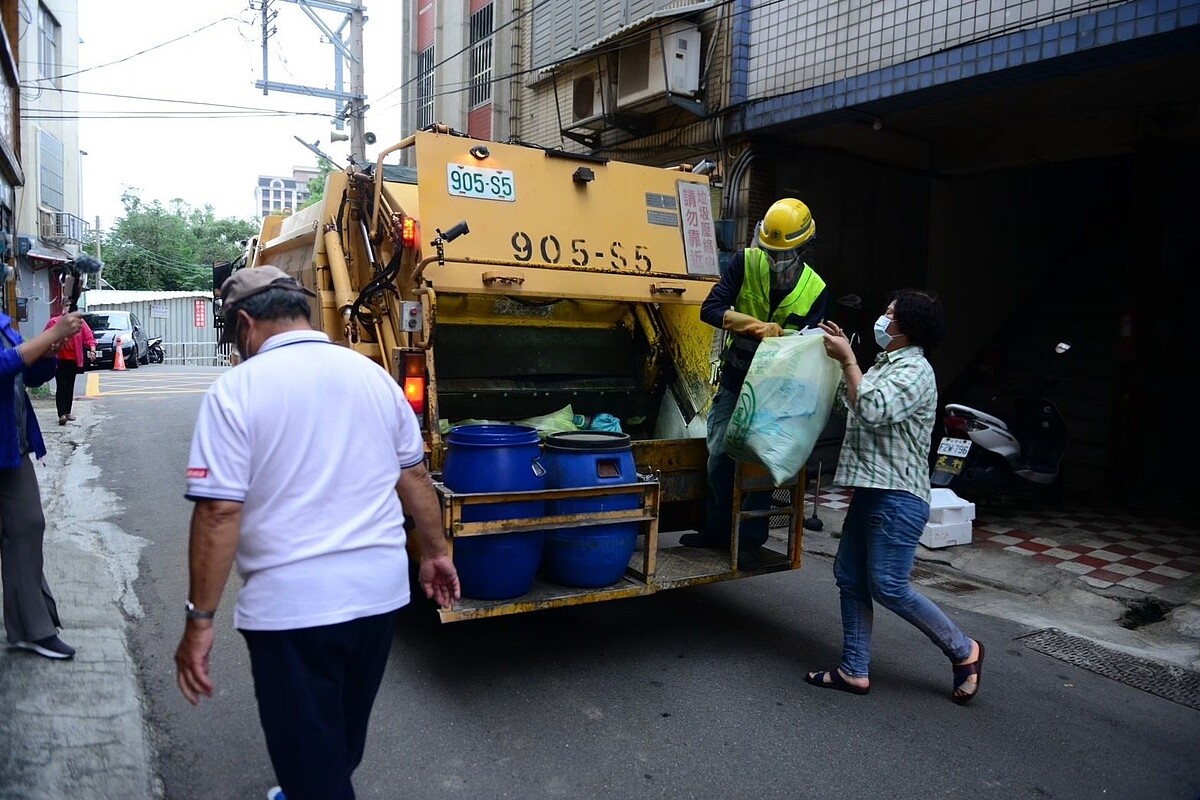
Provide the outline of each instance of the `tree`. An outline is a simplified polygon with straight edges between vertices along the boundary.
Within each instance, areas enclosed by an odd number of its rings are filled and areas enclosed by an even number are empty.
[[[306,208],[319,202],[323,199],[323,194],[327,177],[330,173],[339,170],[338,166],[324,157],[318,160],[318,175],[308,181],[307,188],[310,195],[301,208]]]
[[[211,205],[196,209],[181,199],[174,199],[165,207],[159,200],[147,204],[131,189],[121,194],[124,213],[102,239],[103,279],[116,288],[126,290],[207,291],[212,289],[212,266],[214,262],[235,260],[242,254],[242,243],[257,231],[257,225],[251,221],[232,218],[216,219]]]

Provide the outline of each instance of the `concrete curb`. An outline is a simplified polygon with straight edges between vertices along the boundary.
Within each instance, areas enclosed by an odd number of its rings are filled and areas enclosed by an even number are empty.
[[[0,756],[0,796],[8,800],[59,800],[92,797],[160,800],[164,793],[155,772],[151,737],[144,723],[144,708],[136,668],[129,646],[126,626],[143,615],[132,586],[137,576],[138,554],[144,542],[108,521],[117,510],[117,498],[98,486],[99,469],[92,464],[87,445],[90,432],[101,420],[86,403],[75,404],[76,422],[59,427],[53,398],[35,397],[34,404],[47,445],[47,457],[36,466],[47,522],[44,550],[46,578],[55,594],[64,627],[61,637],[79,650],[72,661],[51,661],[26,652],[6,650],[0,657],[0,740],[7,744]]]

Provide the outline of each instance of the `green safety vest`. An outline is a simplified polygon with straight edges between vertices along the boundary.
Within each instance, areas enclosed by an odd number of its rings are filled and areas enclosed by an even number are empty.
[[[804,264],[795,286],[772,312],[770,308],[771,276],[769,255],[757,248],[746,248],[744,260],[744,278],[733,309],[762,321],[774,322],[786,329],[799,329],[803,320],[826,287],[824,280],[808,265]],[[747,336],[736,336],[731,333],[726,336],[722,360],[724,368],[745,375],[760,341]]]

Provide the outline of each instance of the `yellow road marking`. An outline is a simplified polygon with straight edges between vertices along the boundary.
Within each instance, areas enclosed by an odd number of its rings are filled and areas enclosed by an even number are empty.
[[[136,376],[108,375],[104,381],[105,389],[101,389],[101,372],[89,372],[86,379],[85,397],[98,398],[122,395],[154,395],[196,393],[204,393],[216,377],[210,373],[180,373],[158,376],[151,380],[148,375],[141,378]],[[203,384],[197,387],[197,378],[202,379]]]

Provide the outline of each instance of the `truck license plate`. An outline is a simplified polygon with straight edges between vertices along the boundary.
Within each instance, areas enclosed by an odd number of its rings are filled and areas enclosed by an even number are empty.
[[[947,455],[959,458],[965,458],[968,454],[972,444],[969,439],[953,438],[943,438],[940,443],[936,451],[938,455]]]
[[[514,174],[511,170],[489,169],[460,164],[451,163],[447,165],[448,189],[450,195],[480,199],[510,202],[515,202],[515,187]]]

